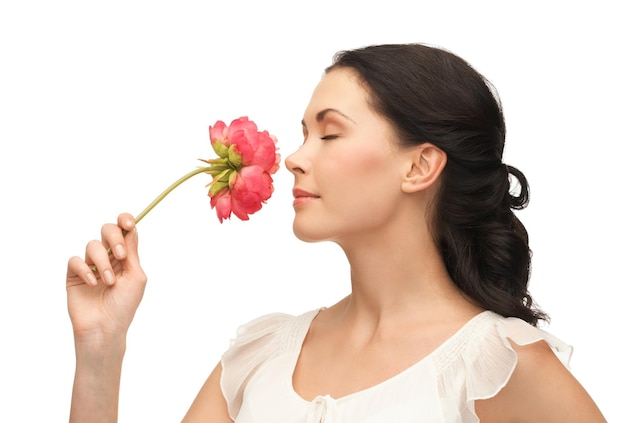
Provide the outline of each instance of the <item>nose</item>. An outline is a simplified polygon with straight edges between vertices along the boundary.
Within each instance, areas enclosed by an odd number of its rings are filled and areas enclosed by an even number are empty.
[[[285,165],[290,172],[295,175],[298,174],[305,174],[307,168],[305,156],[303,153],[303,146],[285,158]]]

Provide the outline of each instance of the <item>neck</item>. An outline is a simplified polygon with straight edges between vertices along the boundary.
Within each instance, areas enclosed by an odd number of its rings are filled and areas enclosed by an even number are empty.
[[[396,229],[391,231],[388,225],[384,234],[379,233],[368,235],[369,239],[361,239],[348,243],[341,243],[350,264],[352,294],[338,305],[345,319],[355,318],[357,322],[369,321],[377,327],[387,321],[394,325],[400,320],[415,322],[425,322],[443,319],[463,319],[476,313],[479,309],[473,305],[454,283],[448,273],[443,259],[435,243],[426,227],[399,225]],[[407,231],[413,231],[414,236],[407,236]]]

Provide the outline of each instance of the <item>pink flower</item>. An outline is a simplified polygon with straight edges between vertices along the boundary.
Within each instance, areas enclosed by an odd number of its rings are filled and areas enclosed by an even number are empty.
[[[207,160],[199,159],[209,166],[200,166],[178,179],[149,204],[144,210],[135,217],[136,224],[143,219],[153,208],[178,186],[192,177],[201,173],[207,173],[213,176],[209,191],[211,207],[216,209],[220,224],[233,213],[242,220],[248,220],[250,215],[261,209],[262,205],[270,198],[273,192],[273,180],[271,176],[279,169],[280,156],[277,152],[276,138],[265,131],[258,131],[256,124],[244,116],[233,121],[230,126],[226,126],[221,120],[208,128],[212,147],[220,158]]]
[[[212,146],[219,158],[210,160],[202,160],[211,165],[206,172],[214,176],[210,184],[209,195],[211,199],[211,207],[215,208],[220,222],[229,218],[232,213],[242,220],[248,220],[250,215],[259,210],[273,192],[273,180],[271,176],[279,169],[280,156],[277,152],[276,139],[266,131],[258,131],[256,124],[244,117],[232,121],[228,127],[223,121],[217,121],[214,125],[209,127],[209,133]]]

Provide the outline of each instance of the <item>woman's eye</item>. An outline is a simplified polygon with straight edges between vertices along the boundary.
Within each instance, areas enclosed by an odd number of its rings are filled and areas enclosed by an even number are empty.
[[[338,138],[339,136],[335,134],[329,134],[331,135],[326,135],[320,138],[323,140],[332,140]]]

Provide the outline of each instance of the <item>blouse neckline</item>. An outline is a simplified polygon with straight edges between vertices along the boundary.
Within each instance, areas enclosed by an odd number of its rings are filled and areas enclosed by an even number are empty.
[[[485,319],[491,317],[494,313],[488,310],[483,311],[474,316],[465,323],[455,332],[430,352],[420,359],[408,367],[384,380],[376,384],[339,397],[335,398],[327,394],[321,393],[313,400],[308,400],[301,396],[295,389],[293,383],[293,375],[302,350],[304,341],[314,319],[325,306],[311,311],[302,316],[303,320],[299,326],[292,353],[290,356],[290,361],[287,373],[289,392],[304,404],[308,405],[316,401],[319,397],[324,397],[326,401],[341,402],[376,391],[414,371],[443,352],[450,349],[454,349],[457,343],[461,342],[465,333]]]

